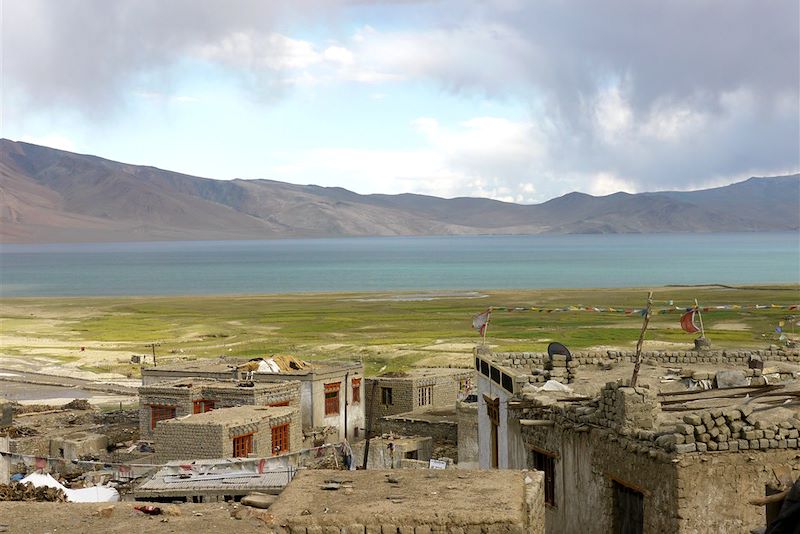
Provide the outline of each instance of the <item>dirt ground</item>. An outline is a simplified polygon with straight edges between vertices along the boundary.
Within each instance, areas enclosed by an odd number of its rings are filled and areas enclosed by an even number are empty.
[[[259,519],[266,512],[226,503],[170,505],[158,505],[164,513],[153,517],[133,509],[136,504],[132,502],[97,504],[12,502],[0,502],[0,533],[27,534],[86,533],[105,534],[223,532],[234,530],[238,533],[265,533],[265,523]],[[233,517],[237,513],[242,519]]]
[[[408,469],[387,471],[377,470],[343,472],[319,470],[301,472],[269,509],[278,525],[291,518],[291,524],[310,525],[324,525],[377,524],[391,522],[397,525],[448,524],[480,524],[488,520],[498,523],[521,524],[524,498],[523,472],[506,470],[478,471]],[[327,491],[320,488],[332,479],[342,484],[340,489]]]

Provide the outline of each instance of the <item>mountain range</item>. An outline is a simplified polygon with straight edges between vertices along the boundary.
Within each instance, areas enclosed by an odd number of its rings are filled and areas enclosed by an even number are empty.
[[[460,234],[621,233],[773,231],[800,230],[800,175],[756,178],[718,188],[685,192],[669,191],[633,194],[622,192],[600,197],[574,192],[540,204],[522,205],[481,198],[442,198],[413,194],[387,195],[382,194],[362,195],[341,188],[291,184],[269,180],[218,180],[196,177],[146,166],[132,165],[2,138],[0,142],[0,243],[25,243],[224,239],[258,239],[304,237],[452,235]]]

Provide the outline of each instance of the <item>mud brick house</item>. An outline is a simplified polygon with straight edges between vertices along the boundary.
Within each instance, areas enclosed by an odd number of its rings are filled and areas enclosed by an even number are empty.
[[[236,406],[160,421],[155,430],[155,449],[159,461],[228,458],[266,457],[295,452],[301,448],[302,438],[299,411],[294,407]]]
[[[427,533],[539,534],[544,532],[542,485],[542,474],[535,472],[505,471],[484,472],[448,470],[406,469],[349,471],[344,478],[341,471],[307,470],[299,472],[270,508],[270,520],[265,526],[265,531],[292,534],[360,532],[390,534]],[[333,481],[345,479],[340,485]]]
[[[658,367],[654,372],[655,380],[630,388],[630,378],[597,385],[591,393],[544,392],[533,387],[540,381],[527,362],[515,362],[507,355],[476,352],[475,363],[478,391],[479,463],[483,468],[535,469],[544,472],[546,532],[618,532],[643,533],[748,532],[765,524],[765,509],[747,502],[786,487],[800,476],[800,415],[796,405],[800,384],[793,380],[780,384],[743,386],[692,392],[674,384],[671,391],[662,391]],[[672,365],[679,356],[656,355]],[[743,361],[733,360],[716,364],[734,365]]]
[[[457,401],[466,397],[472,391],[473,371],[465,369],[438,368],[414,369],[405,372],[392,374],[366,379],[365,397],[367,405],[367,417],[375,421],[382,417],[420,410],[443,408],[454,408]]]
[[[139,422],[141,439],[152,440],[159,421],[205,412],[217,409],[244,405],[267,406],[288,406],[300,410],[300,383],[296,381],[289,381],[281,383],[265,384],[241,382],[224,382],[208,379],[180,379],[139,387]]]
[[[360,429],[364,428],[363,377],[363,364],[355,362],[307,362],[291,357],[275,357],[248,362],[237,359],[191,360],[144,368],[142,372],[142,382],[145,387],[162,381],[183,378],[203,378],[231,382],[252,382],[258,385],[299,382],[301,417],[304,431],[315,444],[322,444],[317,436],[334,441],[358,439],[361,435]]]

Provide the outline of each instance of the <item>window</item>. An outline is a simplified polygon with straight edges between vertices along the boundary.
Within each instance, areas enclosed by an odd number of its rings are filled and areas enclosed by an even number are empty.
[[[155,405],[151,405],[151,430],[156,428],[156,425],[158,421],[166,420],[170,419],[175,418],[176,414],[176,408],[173,406]]]
[[[612,481],[613,489],[613,532],[620,534],[641,534],[644,532],[643,523],[643,493],[616,481]]]
[[[426,386],[418,388],[418,406],[426,406],[432,404],[432,386]]]
[[[412,451],[406,451],[404,456],[406,460],[407,459],[418,460],[419,458],[419,452],[418,450],[414,450]]]
[[[544,472],[545,503],[552,506],[556,506],[555,497],[555,456],[544,452],[532,450],[532,467],[537,470]]]
[[[244,435],[233,437],[233,457],[246,457],[253,452],[253,433]]]
[[[324,388],[325,390],[325,416],[338,415],[340,403],[339,398],[339,394],[341,383],[335,383],[325,384]]]
[[[289,425],[287,422],[286,424],[278,425],[271,428],[272,436],[272,456],[289,452]]]
[[[382,387],[381,390],[381,405],[389,406],[393,404],[392,399],[392,388]]]
[[[361,378],[354,378],[351,383],[352,391],[352,403],[360,403],[360,394]]]
[[[215,406],[215,401],[211,400],[197,400],[193,402],[193,413],[195,414],[204,413],[213,410]]]

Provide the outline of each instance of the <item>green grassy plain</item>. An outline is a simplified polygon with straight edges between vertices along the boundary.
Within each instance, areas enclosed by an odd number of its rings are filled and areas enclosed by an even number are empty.
[[[556,308],[571,305],[628,308],[645,306],[647,289],[583,289],[575,290],[486,290],[483,298],[469,298],[461,293],[428,300],[402,300],[403,293],[356,293],[231,296],[69,298],[6,298],[0,313],[1,354],[18,357],[33,353],[74,363],[88,370],[136,373],[126,362],[132,354],[149,353],[146,344],[157,341],[160,361],[190,357],[238,356],[242,358],[288,352],[305,359],[363,359],[369,372],[403,369],[415,365],[468,365],[471,348],[480,338],[471,328],[471,316],[490,307],[535,307]],[[598,347],[633,348],[641,326],[640,315],[575,311],[568,312],[496,311],[492,316],[487,341],[499,351],[543,351],[550,341],[559,341],[576,350]],[[779,309],[710,311],[703,316],[708,336],[717,347],[765,347],[777,340],[775,328],[782,319],[789,334],[800,313]],[[790,305],[800,303],[800,285],[750,287],[654,288],[655,307],[666,306],[669,299],[679,306],[689,306],[696,297],[702,306],[767,304]],[[680,331],[677,313],[654,315],[647,336],[648,348],[691,348],[693,336]]]

